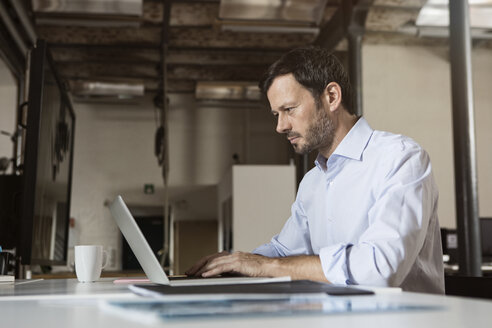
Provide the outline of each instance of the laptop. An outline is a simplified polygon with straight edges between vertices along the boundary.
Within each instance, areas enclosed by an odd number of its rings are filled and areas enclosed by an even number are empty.
[[[290,277],[278,277],[274,278],[256,277],[217,277],[205,278],[189,277],[185,279],[181,278],[178,280],[170,280],[161,266],[155,255],[121,196],[117,196],[113,202],[109,206],[111,213],[119,228],[136,257],[139,263],[150,281],[154,283],[162,285],[181,286],[216,285],[276,282],[282,282],[291,281]]]
[[[233,277],[181,279],[173,281],[169,279],[154,254],[121,196],[117,196],[115,200],[109,206],[112,215],[148,278],[154,284],[140,285],[129,285],[130,290],[140,295],[164,298],[170,301],[249,299],[272,299],[289,297],[294,294],[299,295],[370,295],[374,292],[361,289],[306,280],[291,281],[290,277],[276,277],[272,278],[264,277]]]

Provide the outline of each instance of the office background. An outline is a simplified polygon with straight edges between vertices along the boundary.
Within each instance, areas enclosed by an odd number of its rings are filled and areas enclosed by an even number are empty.
[[[144,206],[162,206],[163,192],[161,168],[158,167],[154,153],[154,135],[156,127],[155,109],[150,96],[137,101],[124,104],[74,103],[77,120],[75,145],[71,217],[76,218],[73,237],[80,244],[102,244],[116,256],[112,269],[120,268],[121,241],[119,232],[104,203],[120,192],[129,203]],[[442,227],[455,228],[455,200],[452,133],[449,51],[447,45],[418,43],[400,44],[372,39],[362,45],[364,114],[373,128],[407,135],[415,139],[429,152],[440,191],[439,217]],[[234,163],[233,154],[237,154],[241,164],[289,164],[289,146],[283,137],[274,132],[274,121],[267,109],[255,106],[248,108],[224,105],[220,106],[196,103],[191,95],[170,95],[169,120],[169,190],[176,220],[208,220],[217,218],[216,186],[229,167]],[[478,168],[479,203],[480,217],[492,217],[492,153],[490,146],[492,139],[492,94],[489,89],[492,84],[492,48],[487,44],[475,43],[472,52]],[[0,71],[0,129],[12,132],[15,124],[16,86],[7,69],[3,67]],[[0,139],[0,156],[10,156],[12,152],[9,138],[3,135]],[[155,184],[155,193],[150,195],[143,192],[144,184]]]

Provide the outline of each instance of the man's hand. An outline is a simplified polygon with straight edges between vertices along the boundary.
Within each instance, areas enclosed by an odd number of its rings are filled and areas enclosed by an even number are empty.
[[[202,258],[184,273],[188,276],[201,276],[201,272],[202,273],[204,268],[212,261],[216,258],[228,255],[231,253],[224,251],[223,252],[212,254]]]
[[[240,252],[235,252],[231,254],[227,252],[223,252],[208,256],[202,259],[186,272],[187,275],[191,275],[207,277],[215,276],[224,273],[237,273],[248,276],[265,277],[270,277],[289,276],[294,280],[305,279],[328,282],[322,270],[319,256],[315,255],[311,256],[295,256],[279,258],[271,258],[255,254]]]
[[[207,262],[197,274],[206,277],[215,276],[224,273],[235,273],[247,276],[255,277],[264,276],[269,276],[267,266],[273,262],[273,260],[267,257],[250,253],[238,252],[233,252],[235,253],[216,257]]]

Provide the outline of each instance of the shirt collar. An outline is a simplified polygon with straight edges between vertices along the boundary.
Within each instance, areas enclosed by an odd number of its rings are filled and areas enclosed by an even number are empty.
[[[370,127],[367,121],[361,116],[355,124],[337,147],[331,156],[335,155],[361,161],[363,152],[367,145],[371,137],[374,130]],[[315,161],[316,165],[326,166],[326,160],[320,153]]]
[[[333,154],[349,158],[356,160],[362,160],[362,154],[367,145],[370,138],[372,136],[373,130],[364,118],[360,117],[359,119],[340,143],[335,150]]]

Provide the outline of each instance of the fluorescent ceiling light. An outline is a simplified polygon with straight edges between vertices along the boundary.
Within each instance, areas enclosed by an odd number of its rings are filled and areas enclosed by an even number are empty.
[[[248,24],[244,25],[233,23],[235,24],[222,23],[221,26],[222,31],[242,32],[259,33],[288,33],[311,34],[315,35],[319,34],[319,28],[315,27],[298,26],[276,25],[262,25],[259,22],[258,25],[252,25]]]
[[[32,0],[32,7],[35,12],[50,13],[90,14],[115,15],[138,16],[142,15],[143,0],[62,0]]]
[[[195,94],[196,99],[221,100],[259,100],[261,95],[259,88],[256,82],[211,82],[206,81],[197,83]]]
[[[264,21],[273,21],[294,22],[318,25],[322,19],[327,0],[298,0],[294,1],[278,0],[221,0],[219,10],[219,18],[229,20]]]
[[[219,10],[219,23],[223,31],[258,33],[290,33],[311,34],[316,35],[320,32],[318,27],[324,15],[327,0],[299,0],[295,1],[287,0],[221,0]]]
[[[144,95],[145,88],[143,83],[115,83],[109,82],[87,81],[71,81],[70,86],[72,93],[76,96],[115,96],[122,99],[131,97],[142,96]]]
[[[133,27],[137,28],[141,25],[140,21],[136,20],[124,19],[120,19],[122,20],[112,18],[110,19],[99,19],[93,16],[91,18],[83,19],[70,18],[62,17],[52,17],[46,18],[42,17],[38,17],[35,19],[37,25],[58,26],[73,26],[96,27]]]

